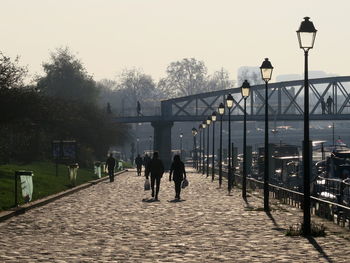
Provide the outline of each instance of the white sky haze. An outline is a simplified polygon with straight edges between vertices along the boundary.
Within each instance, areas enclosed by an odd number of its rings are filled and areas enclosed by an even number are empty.
[[[309,52],[309,70],[321,70],[339,75],[349,75],[350,48],[350,0],[264,0],[239,1],[235,0],[0,0],[1,7],[0,26],[1,37],[0,50],[12,58],[19,54],[21,64],[28,66],[31,75],[42,74],[41,63],[49,59],[49,53],[59,47],[68,46],[72,52],[80,58],[89,73],[97,80],[104,78],[113,79],[125,68],[140,68],[156,80],[165,76],[166,67],[173,61],[191,57],[204,61],[210,74],[223,67],[230,72],[231,78],[236,79],[237,69],[242,66],[259,66],[265,57],[269,57],[275,69],[274,76],[285,74],[301,74],[303,70],[303,51],[299,49],[296,35],[296,31],[305,16],[310,16],[318,32],[314,49]]]

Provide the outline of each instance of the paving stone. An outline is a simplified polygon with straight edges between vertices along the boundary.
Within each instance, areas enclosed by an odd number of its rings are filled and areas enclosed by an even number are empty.
[[[0,262],[181,262],[348,262],[348,253],[349,239],[343,238],[350,236],[348,231],[332,225],[332,230],[326,237],[315,238],[313,242],[301,237],[286,237],[284,231],[291,225],[302,221],[302,216],[299,209],[285,207],[271,211],[273,221],[261,210],[263,206],[262,199],[254,196],[248,196],[248,204],[241,199],[241,191],[235,188],[231,196],[227,195],[225,188],[218,189],[217,181],[211,182],[210,178],[194,172],[187,173],[191,185],[182,191],[182,202],[174,202],[174,185],[166,180],[166,174],[161,182],[160,202],[150,202],[150,191],[143,191],[144,178],[135,176],[135,170],[118,176],[114,183],[103,182],[62,198],[44,206],[33,209],[24,214],[0,223]],[[276,208],[283,206],[276,204]]]

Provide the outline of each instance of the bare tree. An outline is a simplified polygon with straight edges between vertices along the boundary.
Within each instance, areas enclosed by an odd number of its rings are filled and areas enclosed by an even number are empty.
[[[0,50],[0,89],[7,88],[5,89],[17,88],[23,86],[23,80],[27,73],[27,68],[18,65],[19,59],[18,55],[13,62],[10,58],[10,57],[5,56]]]
[[[158,88],[168,97],[175,97],[191,95],[206,91],[207,69],[203,61],[198,61],[194,58],[185,58],[180,61],[173,62],[168,66],[167,71],[167,76],[159,81]]]
[[[208,88],[208,91],[219,90],[229,89],[234,87],[235,82],[234,80],[230,80],[229,76],[228,71],[223,68],[220,69],[222,70],[216,71],[215,71],[213,75],[209,77],[209,80],[207,84]]]

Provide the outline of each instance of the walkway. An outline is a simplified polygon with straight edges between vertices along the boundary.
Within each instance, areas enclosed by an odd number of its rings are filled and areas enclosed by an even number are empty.
[[[169,183],[167,173],[163,178],[159,202],[148,202],[142,199],[149,198],[150,192],[143,192],[143,177],[137,177],[135,172],[128,172],[117,177],[114,183],[103,182],[42,207],[31,210],[25,214],[0,223],[0,262],[152,262],[349,262],[349,247],[350,241],[343,238],[339,234],[330,234],[323,238],[307,239],[300,237],[286,237],[284,231],[288,226],[301,220],[300,215],[295,210],[275,209],[270,217],[261,211],[262,200],[255,197],[249,197],[249,206],[240,198],[241,192],[236,189],[231,196],[227,196],[225,189],[217,189],[217,182],[211,183],[210,179],[198,174],[192,173],[188,175],[190,186],[183,192],[183,202],[174,202],[173,183]]]

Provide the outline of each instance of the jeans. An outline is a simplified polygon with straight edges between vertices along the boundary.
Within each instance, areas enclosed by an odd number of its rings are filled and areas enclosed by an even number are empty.
[[[175,185],[175,191],[176,195],[175,198],[180,198],[181,186],[182,181],[174,181]]]
[[[159,188],[160,190],[160,185],[161,177],[159,176],[152,176],[151,174],[151,181],[152,197],[153,197],[155,193],[155,197],[156,199],[158,198]],[[156,192],[154,192],[154,188],[156,182]]]
[[[114,169],[112,170],[108,170],[108,174],[109,176],[110,182],[114,182]]]

